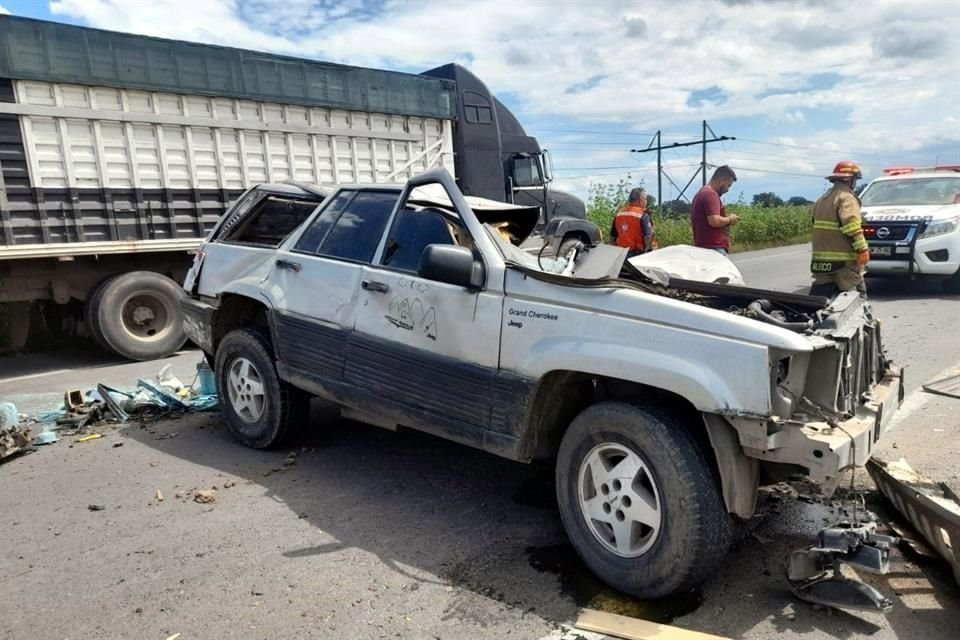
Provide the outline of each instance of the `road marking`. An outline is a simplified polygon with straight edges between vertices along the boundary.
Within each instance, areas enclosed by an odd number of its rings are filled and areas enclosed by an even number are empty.
[[[920,385],[908,394],[903,402],[897,412],[887,425],[884,433],[889,433],[898,426],[906,419],[923,409],[932,398],[937,396],[922,389],[922,385],[930,382],[944,379],[951,376],[960,374],[960,362],[948,367]]]
[[[62,369],[51,371],[21,376],[0,379],[0,383],[7,383],[16,382],[39,378],[47,376],[68,373],[75,370],[69,369]]]

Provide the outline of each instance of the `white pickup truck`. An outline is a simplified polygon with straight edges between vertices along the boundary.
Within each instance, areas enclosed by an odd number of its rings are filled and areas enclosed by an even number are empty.
[[[835,489],[843,470],[864,464],[902,397],[902,376],[883,354],[878,326],[866,302],[854,293],[828,299],[671,278],[665,271],[626,264],[624,250],[603,245],[555,259],[539,258],[517,248],[536,223],[538,210],[463,197],[448,173],[435,169],[400,185],[340,186],[319,205],[298,205],[298,187],[273,185],[253,189],[227,212],[199,253],[185,282],[185,330],[214,363],[225,419],[236,438],[250,447],[270,447],[286,441],[305,425],[309,397],[316,395],[340,404],[344,416],[389,429],[414,428],[518,461],[555,459],[558,507],[569,538],[587,565],[611,586],[643,598],[661,597],[702,581],[727,551],[735,517],[752,515],[759,483],[800,473]]]
[[[940,279],[947,293],[960,293],[960,165],[928,168],[898,167],[884,170],[884,175],[872,181],[861,194],[865,234],[871,254],[868,277],[885,277]]]

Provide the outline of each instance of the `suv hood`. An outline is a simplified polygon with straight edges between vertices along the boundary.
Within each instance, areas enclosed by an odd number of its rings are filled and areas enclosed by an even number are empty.
[[[947,205],[914,205],[874,206],[864,207],[862,213],[864,220],[871,223],[933,221],[952,219],[960,214],[960,204],[949,204]]]

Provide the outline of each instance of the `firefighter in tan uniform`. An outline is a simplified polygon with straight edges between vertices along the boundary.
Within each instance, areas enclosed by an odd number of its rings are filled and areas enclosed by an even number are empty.
[[[856,182],[862,175],[858,166],[854,162],[842,161],[836,165],[832,174],[826,178],[833,183],[832,189],[818,199],[813,208],[813,235],[811,268],[814,282],[810,290],[810,295],[833,297],[843,291],[857,290],[865,294],[864,272],[870,257],[868,246],[861,229],[861,209],[860,200],[854,192]]]

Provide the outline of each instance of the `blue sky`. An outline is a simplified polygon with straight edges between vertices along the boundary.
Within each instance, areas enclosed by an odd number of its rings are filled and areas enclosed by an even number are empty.
[[[697,139],[704,119],[715,133],[738,138],[708,147],[708,163],[733,165],[741,177],[731,197],[772,190],[784,197],[819,195],[825,184],[822,177],[841,158],[861,162],[868,178],[893,165],[960,164],[960,2],[845,2],[801,0],[649,0],[642,2],[450,2],[389,0],[0,0],[0,6],[13,14],[123,31],[262,50],[364,66],[418,72],[453,60],[472,68],[553,154],[559,184],[583,195],[593,182],[624,179],[656,185],[655,154],[630,154],[629,149],[648,146],[653,131],[662,130],[665,143]],[[670,175],[682,187],[696,169],[701,149],[694,147],[664,152]]]

